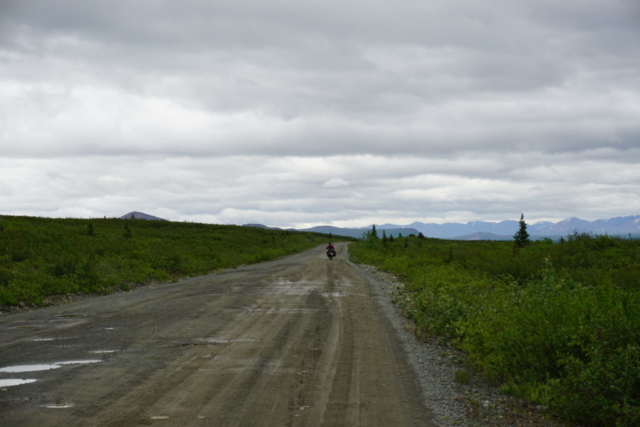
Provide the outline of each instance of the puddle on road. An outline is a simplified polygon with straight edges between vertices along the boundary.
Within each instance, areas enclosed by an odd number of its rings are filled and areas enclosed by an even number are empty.
[[[77,338],[78,337],[73,336],[69,336],[67,337],[52,337],[40,338],[36,338],[32,339],[32,341],[37,342],[45,342],[63,340],[69,340]]]
[[[256,342],[261,340],[257,338],[252,338],[246,337],[248,338],[237,338],[233,339],[217,338],[203,338],[195,340],[196,344],[203,344],[218,345],[234,343]]]
[[[64,365],[82,364],[86,364],[102,362],[102,360],[98,359],[90,359],[88,360],[78,360],[58,362],[54,364],[42,364],[22,365],[0,368],[0,372],[7,373],[16,373],[31,372],[51,370],[60,368]]]
[[[171,418],[167,416],[166,416],[153,416],[149,418],[152,420],[167,420]]]
[[[60,404],[52,404],[42,405],[42,407],[49,409],[65,409],[70,408],[76,406],[72,403],[62,403]]]
[[[90,353],[97,354],[108,354],[117,352],[117,350],[97,350],[95,351],[90,351]]]
[[[14,373],[31,372],[50,370],[61,368],[61,364],[34,364],[32,365],[23,365],[0,368],[0,372]]]
[[[90,359],[88,360],[75,360],[71,361],[57,362],[58,365],[66,365],[81,364],[85,364],[98,363],[103,361],[99,359]]]
[[[0,379],[0,387],[7,387],[20,385],[25,384],[32,383],[38,381],[35,379]]]

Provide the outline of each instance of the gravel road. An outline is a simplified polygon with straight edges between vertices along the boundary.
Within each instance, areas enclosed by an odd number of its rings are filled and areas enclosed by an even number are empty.
[[[473,374],[468,381],[456,382],[456,371],[463,371],[462,355],[443,345],[417,342],[389,297],[401,286],[392,276],[349,262],[347,244],[338,244],[338,257],[330,262],[320,247],[272,262],[254,265],[171,283],[142,287],[130,292],[82,300],[38,310],[0,316],[0,426],[125,426],[148,425],[184,426],[396,426],[553,425],[542,421],[539,410],[510,402]]]

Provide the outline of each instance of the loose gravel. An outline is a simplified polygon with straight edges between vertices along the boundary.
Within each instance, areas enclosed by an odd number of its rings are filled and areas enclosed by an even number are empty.
[[[467,426],[525,426],[556,427],[570,425],[551,420],[546,413],[544,408],[504,395],[493,385],[479,374],[473,371],[465,362],[465,355],[454,347],[434,340],[428,341],[418,341],[413,332],[413,324],[402,314],[400,308],[392,301],[402,295],[404,286],[396,276],[367,265],[355,264],[363,273],[371,279],[372,292],[380,310],[388,318],[403,344],[406,354],[422,390],[424,403],[433,413],[439,427]]]

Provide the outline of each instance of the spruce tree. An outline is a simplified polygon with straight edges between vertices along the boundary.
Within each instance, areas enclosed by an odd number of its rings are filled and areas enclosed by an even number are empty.
[[[529,238],[529,234],[527,231],[527,225],[524,219],[524,214],[522,214],[519,223],[519,229],[514,235],[514,248],[519,249],[523,248],[531,243]]]

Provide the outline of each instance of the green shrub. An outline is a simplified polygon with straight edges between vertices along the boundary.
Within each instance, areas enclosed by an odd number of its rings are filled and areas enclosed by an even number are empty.
[[[414,323],[417,336],[438,336],[451,340],[467,353],[469,362],[499,384],[505,391],[549,407],[555,413],[567,419],[594,426],[640,426],[640,241],[609,237],[573,234],[562,243],[536,242],[522,249],[514,256],[510,242],[451,242],[432,239],[407,239],[403,242],[387,242],[386,248],[367,243],[353,245],[350,251],[358,261],[375,265],[399,275],[405,283],[405,293],[397,299]]]
[[[74,292],[107,292],[112,286],[128,288],[130,284],[154,281],[166,281],[187,276],[198,275],[243,264],[265,261],[304,250],[327,241],[327,236],[315,233],[286,232],[246,227],[155,221],[125,221],[117,219],[58,219],[2,216],[3,230],[0,234],[0,306],[20,303],[40,303],[46,295]]]

